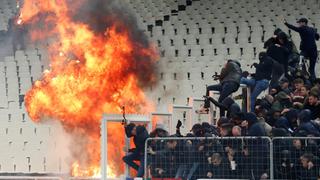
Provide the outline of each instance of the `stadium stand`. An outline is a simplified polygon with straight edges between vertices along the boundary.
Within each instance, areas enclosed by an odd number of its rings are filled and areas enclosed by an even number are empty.
[[[289,22],[294,22],[302,16],[309,17],[312,26],[319,28],[320,24],[320,2],[316,0],[285,0],[279,1],[247,0],[124,0],[137,17],[137,21],[139,26],[157,47],[161,56],[158,62],[159,74],[159,83],[148,92],[148,96],[156,103],[158,112],[168,112],[168,107],[172,107],[174,118],[170,126],[174,127],[178,120],[190,121],[201,123],[209,120],[208,115],[196,115],[189,107],[195,106],[200,107],[206,86],[213,84],[212,76],[224,66],[226,59],[238,59],[241,64],[243,71],[253,72],[254,68],[250,67],[254,62],[258,62],[258,53],[264,50],[263,46],[265,41],[272,36],[275,29],[280,28],[288,34],[296,45],[300,43],[300,36],[288,29],[280,20],[281,15]],[[59,129],[54,129],[50,126],[38,126],[30,121],[24,106],[23,97],[34,81],[40,78],[42,73],[48,66],[47,56],[44,50],[36,48],[25,50],[18,50],[10,56],[6,56],[0,63],[0,154],[0,173],[56,173],[67,172],[69,168],[64,165],[59,153],[54,153],[59,150],[59,143],[53,136]],[[8,21],[16,11],[16,3],[12,0],[0,0],[0,31],[8,31]],[[191,130],[186,128],[182,130],[183,135]],[[55,156],[47,156],[48,153],[57,155]],[[239,95],[238,91],[233,96]],[[196,120],[189,120],[196,117]]]

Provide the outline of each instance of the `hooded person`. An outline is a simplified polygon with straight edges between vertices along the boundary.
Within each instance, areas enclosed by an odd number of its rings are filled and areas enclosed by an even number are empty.
[[[310,110],[306,109],[300,112],[298,116],[299,125],[296,131],[297,132],[305,131],[308,135],[320,136],[318,135],[320,135],[319,131],[314,125],[311,121],[312,115]]]
[[[273,61],[269,56],[267,56],[266,52],[261,52],[259,55],[259,63],[254,63],[253,65],[256,69],[255,73],[251,79],[242,77],[240,81],[240,84],[244,84],[251,88],[251,92],[250,101],[251,103],[250,112],[254,112],[255,102],[257,98],[261,93],[262,92],[267,89],[269,85],[269,81],[271,80],[272,69]]]
[[[290,98],[291,97],[284,92],[283,91],[279,92],[275,97],[275,100],[272,105],[272,110],[274,111],[278,111],[282,112],[284,108],[285,109],[290,108],[292,107],[292,103],[290,99]]]
[[[219,91],[220,95],[218,101],[220,104],[226,98],[234,92],[235,92],[239,89],[241,76],[242,76],[242,72],[241,65],[238,61],[234,60],[228,60],[224,67],[221,70],[219,77],[220,83],[215,85],[207,86],[206,91],[206,97],[208,97],[211,90],[212,91]],[[199,110],[196,111],[196,113],[208,113],[209,111],[210,104],[210,100],[206,98],[205,97],[205,102],[203,107]],[[220,116],[224,116],[224,109],[220,110]]]
[[[140,125],[136,126],[133,122],[129,124],[125,125],[125,133],[128,138],[129,138],[133,137],[133,141],[135,145],[135,148],[131,149],[129,149],[129,153],[125,156],[123,157],[123,161],[131,167],[135,169],[138,173],[137,172],[137,177],[143,177],[144,173],[144,161],[145,143],[146,141],[149,136],[148,132],[144,126]],[[140,161],[140,165],[139,165],[134,162],[136,160]]]
[[[275,123],[275,127],[278,128],[280,128],[284,130],[288,133],[291,134],[289,133],[293,133],[293,130],[291,129],[289,121],[288,122],[287,118],[283,117],[280,117]]]
[[[248,123],[248,136],[267,136],[267,133],[262,123],[259,122],[255,114],[253,113],[246,113],[244,116],[244,121],[245,119]]]
[[[271,46],[278,43],[277,38],[277,37],[280,32],[284,32],[279,28],[275,29],[275,30],[272,37],[271,37],[267,40],[266,40],[264,44],[264,48],[267,49]]]

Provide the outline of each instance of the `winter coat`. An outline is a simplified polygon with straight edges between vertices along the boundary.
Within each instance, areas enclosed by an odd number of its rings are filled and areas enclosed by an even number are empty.
[[[222,69],[220,75],[220,80],[222,84],[225,82],[234,82],[238,84],[239,86],[242,73],[241,66],[239,62],[234,60],[229,60],[225,67],[223,68]]]

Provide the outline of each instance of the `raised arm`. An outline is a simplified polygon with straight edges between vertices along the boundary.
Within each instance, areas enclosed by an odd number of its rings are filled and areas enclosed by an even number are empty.
[[[296,32],[300,32],[302,30],[300,28],[290,24],[286,22],[284,24],[290,29],[296,31]]]

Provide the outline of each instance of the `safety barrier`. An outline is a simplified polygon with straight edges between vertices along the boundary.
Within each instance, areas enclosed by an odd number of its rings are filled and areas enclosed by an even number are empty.
[[[267,137],[260,138],[256,137],[228,137],[184,138],[154,138],[146,140],[145,167],[145,174],[147,178],[164,178],[187,179],[249,179],[253,178],[257,179],[264,178],[268,178],[272,177],[272,163],[271,159],[273,151],[271,151],[272,143],[271,139]]]
[[[145,154],[145,177],[155,179],[251,179],[315,179],[319,178],[320,158],[320,137],[283,137],[279,138],[259,137],[189,137],[167,137],[165,138],[151,138],[146,141]]]

